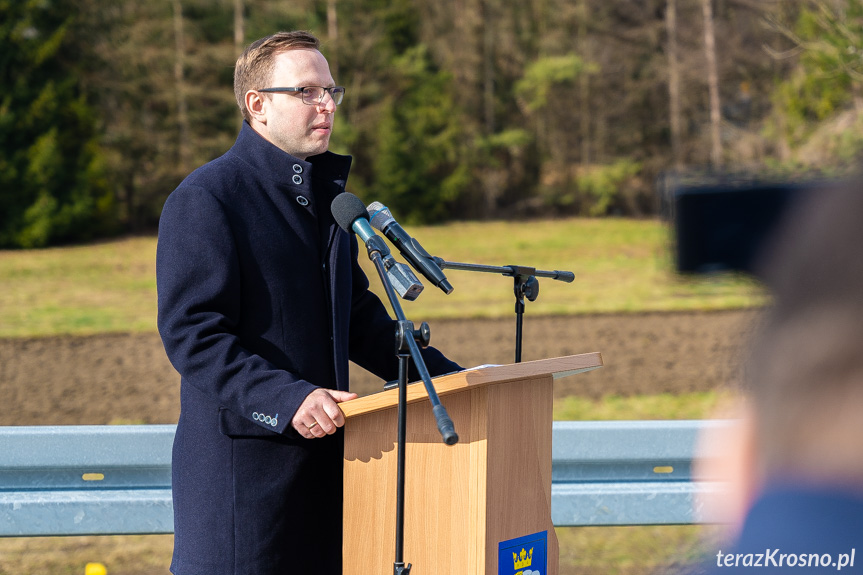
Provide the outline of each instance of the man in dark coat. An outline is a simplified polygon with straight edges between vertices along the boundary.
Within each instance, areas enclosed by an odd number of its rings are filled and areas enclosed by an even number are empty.
[[[226,154],[193,172],[167,199],[160,222],[157,261],[159,328],[169,359],[181,375],[181,411],[173,451],[175,545],[171,571],[177,575],[341,573],[343,415],[337,403],[357,397],[348,391],[348,359],[386,379],[396,379],[395,326],[357,263],[358,241],[337,226],[329,210],[332,199],[344,190],[351,158],[327,152],[334,116],[345,90],[335,85],[316,38],[305,32],[279,33],[251,44],[237,62],[234,87],[245,121],[235,144]],[[432,347],[422,352],[432,375],[460,369]]]

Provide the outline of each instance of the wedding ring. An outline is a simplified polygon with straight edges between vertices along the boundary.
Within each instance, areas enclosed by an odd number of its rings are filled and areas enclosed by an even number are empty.
[[[318,426],[318,421],[317,423],[316,421],[311,424],[307,426],[309,430],[310,430],[316,426],[317,424]]]

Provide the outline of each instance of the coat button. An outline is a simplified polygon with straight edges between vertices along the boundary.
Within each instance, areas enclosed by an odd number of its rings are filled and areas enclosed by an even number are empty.
[[[306,206],[309,204],[309,200],[305,197],[301,195],[296,197],[296,201],[302,206]]]
[[[303,183],[303,179],[299,174],[295,174],[292,178],[293,183],[297,185],[301,185]]]
[[[301,174],[303,172],[303,168],[302,166],[298,164],[294,164],[292,167],[294,172],[297,174]]]

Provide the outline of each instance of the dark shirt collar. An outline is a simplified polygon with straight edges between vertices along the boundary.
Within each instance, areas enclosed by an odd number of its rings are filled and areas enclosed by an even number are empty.
[[[334,183],[343,189],[346,185],[348,174],[352,160],[351,156],[338,155],[328,151],[302,160],[285,152],[267,140],[253,129],[245,120],[241,131],[231,151],[239,157],[260,175],[281,185],[286,184],[290,185],[295,172],[292,166],[297,165],[302,167],[302,175],[305,182],[310,178]]]

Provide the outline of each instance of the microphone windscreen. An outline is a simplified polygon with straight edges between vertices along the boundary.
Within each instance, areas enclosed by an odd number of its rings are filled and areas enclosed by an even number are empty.
[[[368,214],[365,207],[360,199],[356,196],[348,192],[343,192],[335,197],[331,204],[331,211],[336,222],[342,229],[348,232],[352,232],[352,225],[355,220],[361,218],[368,220]]]
[[[382,232],[394,219],[386,206],[376,201],[368,205],[367,212],[373,227]]]

